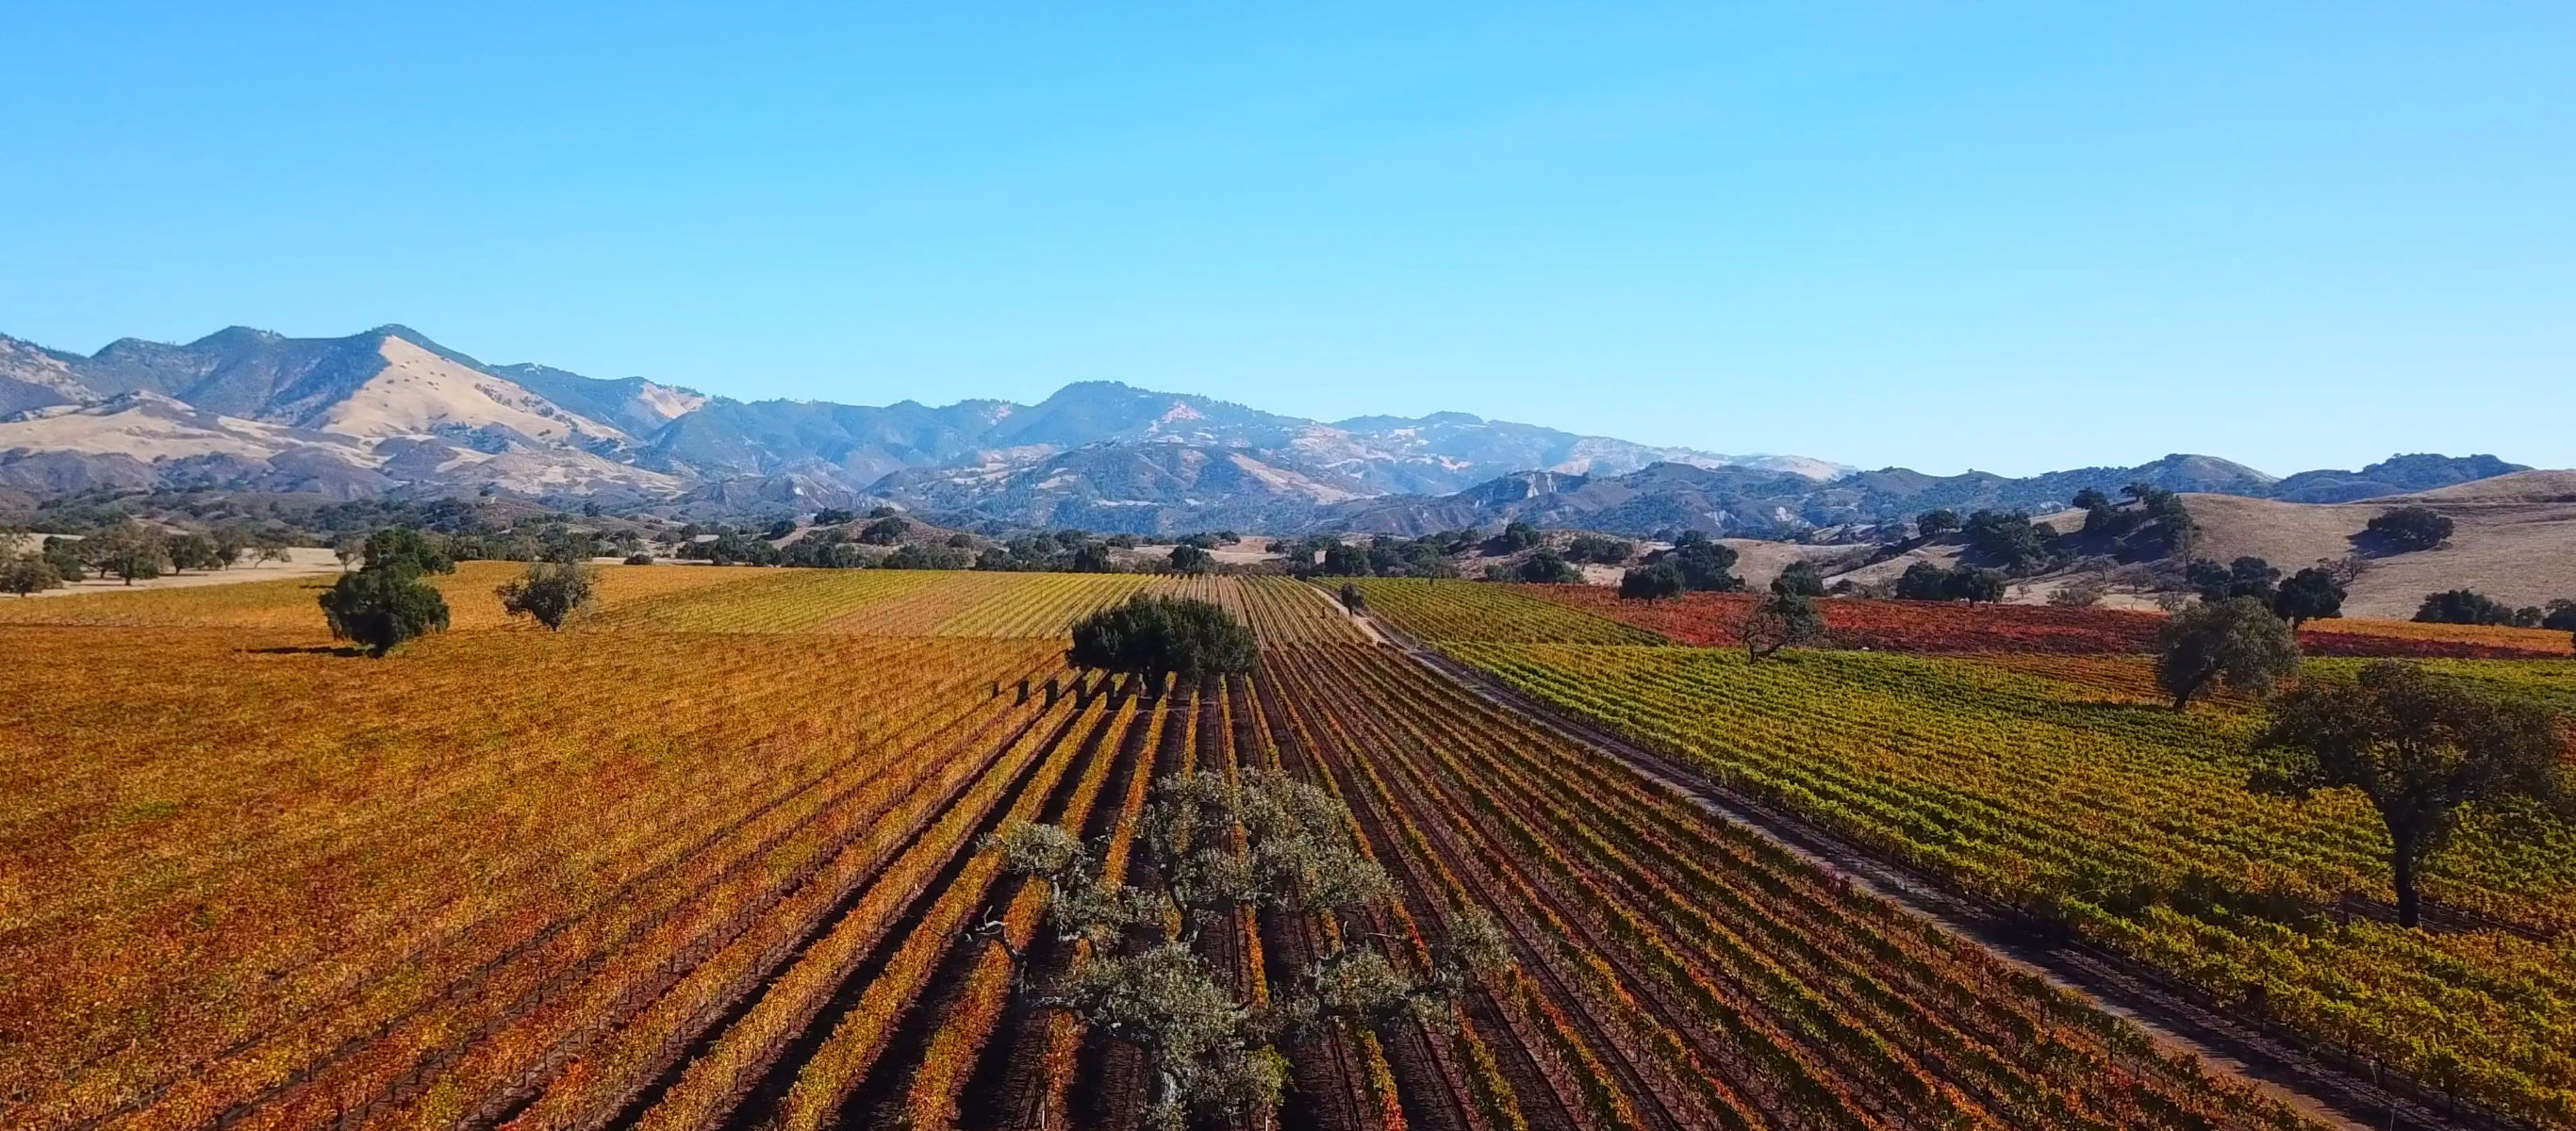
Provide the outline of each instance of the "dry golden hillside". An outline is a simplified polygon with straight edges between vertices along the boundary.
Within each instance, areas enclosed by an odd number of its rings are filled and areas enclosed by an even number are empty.
[[[2287,569],[2356,552],[2350,539],[2378,514],[2399,505],[2424,505],[2451,517],[2457,526],[2449,543],[2439,549],[2371,558],[2344,609],[2349,616],[2409,617],[2427,592],[2469,587],[2517,606],[2542,604],[2554,598],[2576,598],[2576,471],[2529,471],[2412,495],[2341,504],[2298,504],[2220,495],[2189,494],[2186,506],[2205,530],[2196,553],[2222,561],[2253,554]]]
[[[1850,547],[1808,546],[1794,543],[1738,538],[1723,538],[1720,543],[1738,552],[1738,560],[1732,571],[1752,589],[1764,589],[1792,563],[1804,559],[1813,559],[1832,573],[1831,562],[1850,553]]]

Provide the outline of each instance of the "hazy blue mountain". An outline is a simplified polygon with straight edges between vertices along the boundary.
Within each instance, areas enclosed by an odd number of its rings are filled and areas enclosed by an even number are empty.
[[[1639,536],[1673,528],[1752,537],[1792,536],[1817,528],[1906,517],[1930,509],[2018,509],[2038,514],[2066,508],[2077,492],[2090,487],[2116,495],[2122,487],[2139,482],[2169,490],[2320,502],[2375,498],[2527,469],[2490,457],[2399,456],[2357,472],[2310,471],[2283,480],[2217,457],[2177,454],[2138,466],[2084,468],[2016,478],[1975,471],[1943,477],[1895,467],[1824,481],[1748,467],[1705,468],[1669,463],[1614,477],[1519,472],[1450,495],[1387,497],[1345,507],[1323,520],[1336,528],[1410,535],[1464,527],[1489,527],[1516,520],[1544,527],[1578,527]]]
[[[689,389],[664,385],[636,377],[612,380],[592,378],[547,366],[522,364],[481,367],[565,408],[638,437],[654,435],[672,421],[707,404],[710,398]]]
[[[994,421],[1016,407],[1000,401],[968,401],[936,408],[909,401],[880,407],[785,401],[739,402],[720,398],[668,425],[652,442],[649,457],[659,465],[711,475],[768,475],[792,472],[816,474],[851,487],[862,486],[898,469],[944,464],[971,455],[984,445]]]
[[[2434,454],[2401,454],[2352,472],[2326,470],[2302,472],[2282,479],[2272,487],[2269,497],[2295,502],[2326,503],[2351,501],[2433,489],[2528,470],[2528,466],[2505,462],[2492,455],[2451,457]]]
[[[1141,533],[1174,533],[1201,529],[1300,530],[1313,526],[1334,504],[1366,497],[1352,481],[1264,457],[1245,447],[1109,441],[1075,448],[1023,465],[909,470],[890,475],[872,487],[869,494],[897,501],[917,513],[984,528],[1080,528]]]
[[[876,407],[800,401],[737,402],[720,398],[676,421],[650,445],[652,466],[747,475],[813,474],[862,488],[895,471],[917,469],[993,472],[1030,465],[1069,450],[1106,443],[1243,450],[1261,462],[1365,494],[1451,492],[1498,473],[1532,466],[1627,471],[1672,458],[1720,466],[1735,458],[1451,414],[1412,420],[1380,417],[1330,424],[1267,412],[1214,398],[1150,391],[1110,381],[1071,383],[1036,405],[980,400],[935,407],[912,402]],[[1840,472],[1834,465],[1791,457],[1750,457],[1783,461],[1821,476]]]

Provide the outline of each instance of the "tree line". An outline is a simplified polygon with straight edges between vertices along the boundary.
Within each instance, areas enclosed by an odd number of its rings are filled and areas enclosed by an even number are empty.
[[[284,538],[270,532],[252,532],[229,528],[206,532],[172,531],[129,520],[87,537],[47,535],[33,548],[9,548],[0,553],[0,591],[23,596],[97,576],[118,578],[126,584],[170,574],[223,570],[247,562],[253,565],[289,560],[290,550]]]
[[[833,508],[820,509],[806,526],[784,518],[761,530],[694,524],[681,528],[675,557],[722,566],[737,565],[840,569],[879,568],[891,569],[1098,573],[1158,570],[1192,574],[1216,571],[1215,549],[1241,540],[1231,531],[1194,533],[1178,537],[1168,558],[1160,563],[1126,564],[1113,552],[1138,548],[1142,540],[1129,533],[1098,534],[1077,528],[1023,534],[992,542],[964,532],[944,532],[887,506],[860,515]]]

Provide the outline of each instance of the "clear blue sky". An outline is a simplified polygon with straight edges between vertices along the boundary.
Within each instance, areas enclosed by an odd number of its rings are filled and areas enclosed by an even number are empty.
[[[2396,4],[1029,4],[152,4],[27,0],[0,8],[0,238],[0,331],[84,353],[122,335],[185,340],[233,323],[325,336],[398,320],[486,361],[538,360],[598,376],[642,375],[742,398],[1035,399],[1070,379],[1116,379],[1318,417],[1449,409],[1717,451],[1791,451],[1861,464],[2018,472],[2202,450],[2280,473],[2430,449],[2576,467],[2576,5]]]

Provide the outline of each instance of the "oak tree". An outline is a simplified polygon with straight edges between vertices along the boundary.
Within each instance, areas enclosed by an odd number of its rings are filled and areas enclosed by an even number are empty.
[[[2000,603],[2006,594],[2007,585],[2005,575],[2000,571],[1961,563],[1948,572],[1943,579],[1943,596],[1947,599],[1961,600],[1971,603]]]
[[[2511,625],[2517,622],[2517,611],[2507,604],[2472,590],[2456,589],[2426,596],[2412,619],[2417,622],[2480,625]]]
[[[1131,860],[1152,870],[1157,883],[1135,886],[1105,874],[1091,847],[1060,826],[1013,821],[983,842],[1007,870],[1046,883],[1048,926],[1060,944],[1088,943],[1090,959],[1054,981],[1022,986],[1026,1006],[1069,1011],[1106,1039],[1138,1049],[1148,1069],[1147,1124],[1166,1131],[1251,1117],[1266,1123],[1288,1084],[1283,1049],[1344,1025],[1428,1024],[1435,1032],[1453,1025],[1459,998],[1505,971],[1511,964],[1499,926],[1482,911],[1459,911],[1447,922],[1447,940],[1411,971],[1397,967],[1365,924],[1394,898],[1393,880],[1358,846],[1349,810],[1327,791],[1273,770],[1249,769],[1232,780],[1213,770],[1162,778],[1137,826],[1143,842]],[[1196,944],[1205,930],[1232,931],[1246,912],[1272,910],[1340,927],[1320,933],[1320,952],[1305,968],[1279,971],[1264,1002],[1237,994]],[[997,922],[978,934],[1011,947]],[[1156,940],[1140,949],[1120,945],[1134,933]]]
[[[2247,596],[2190,606],[2171,615],[2160,631],[2156,673],[2159,686],[2174,697],[2174,711],[2184,711],[2193,697],[2214,682],[2247,694],[2268,695],[2276,683],[2297,673],[2300,657],[2294,634],[2263,602]]]
[[[1730,572],[1740,556],[1734,549],[1711,539],[1697,531],[1685,531],[1679,535],[1672,549],[1663,553],[1657,560],[1670,564],[1681,574],[1685,587],[1695,591],[1733,592],[1744,588],[1744,581]]]
[[[1938,601],[1951,599],[1948,587],[1949,571],[1929,560],[1917,560],[1909,565],[1896,582],[1894,594],[1899,600]]]
[[[1210,675],[1247,673],[1255,666],[1255,643],[1251,631],[1221,606],[1189,598],[1168,598],[1148,594],[1135,597],[1122,605],[1095,612],[1074,626],[1067,660],[1077,668],[1138,674],[1149,690],[1160,691],[1167,673],[1191,682]]]
[[[2259,761],[2249,783],[2258,790],[2304,798],[2318,791],[2351,788],[2365,796],[2380,815],[2389,836],[2392,878],[2401,926],[2418,926],[2421,904],[2417,881],[2424,860],[2450,843],[2465,810],[2540,807],[2569,815],[2570,787],[2556,715],[2536,703],[2488,698],[2411,664],[2382,660],[2366,666],[2352,682],[2313,680],[2288,694],[2252,747]],[[2498,822],[2507,834],[2534,828],[2530,822]]]
[[[0,555],[0,591],[22,596],[59,586],[64,582],[62,576],[42,554],[33,551]]]
[[[102,571],[115,575],[129,586],[135,581],[156,578],[170,565],[164,535],[130,520],[93,539],[86,549]]]
[[[512,616],[528,615],[551,630],[559,630],[565,622],[593,601],[598,571],[573,561],[531,561],[525,574],[499,587],[496,592],[506,612]]]
[[[1825,584],[1821,573],[1812,562],[1802,559],[1791,563],[1773,580],[1770,587],[1773,593],[1778,594],[1819,597],[1825,594]]]
[[[2418,551],[2436,548],[2448,539],[2454,531],[2454,521],[2448,517],[2424,506],[2404,506],[2387,511],[2369,520],[2364,533],[2365,538],[2379,542],[2396,551]]]
[[[2346,590],[2325,567],[2309,567],[2299,571],[2281,583],[2273,599],[2273,611],[2295,629],[2307,620],[2339,618]]]
[[[1513,569],[1512,578],[1521,582],[1535,584],[1571,584],[1582,582],[1582,572],[1553,549],[1542,547],[1527,555]]]
[[[1738,633],[1747,650],[1748,659],[1757,660],[1767,658],[1786,648],[1811,642],[1823,636],[1826,622],[1810,597],[1794,594],[1775,594],[1756,603],[1739,622]]]
[[[439,592],[420,580],[420,574],[398,562],[379,568],[374,566],[341,576],[336,584],[317,598],[334,638],[354,641],[372,656],[381,657],[410,640],[449,627],[449,609]]]
[[[1628,570],[1622,576],[1618,594],[1622,599],[1639,600],[1656,600],[1680,595],[1685,587],[1681,572],[1667,561]]]

